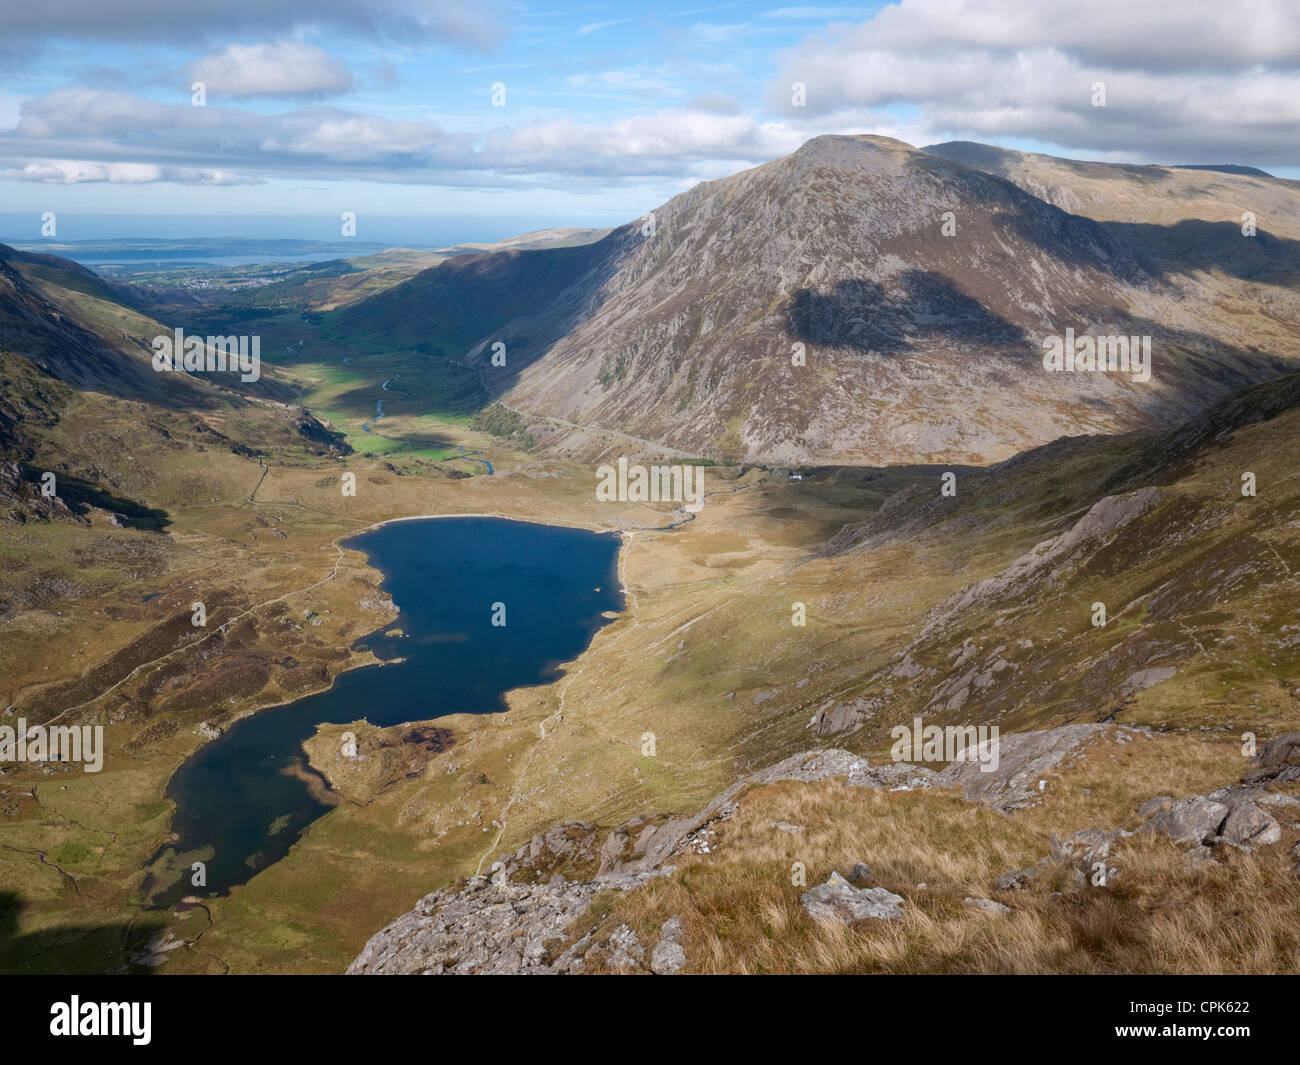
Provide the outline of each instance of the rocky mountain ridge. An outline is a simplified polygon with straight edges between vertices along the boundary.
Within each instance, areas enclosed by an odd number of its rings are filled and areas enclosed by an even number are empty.
[[[339,315],[339,328],[363,331],[391,321],[410,343],[431,340],[442,354],[478,365],[486,387],[514,410],[563,422],[604,427],[702,455],[783,465],[994,461],[1062,435],[1174,425],[1225,393],[1284,372],[1299,355],[1300,302],[1289,282],[1300,262],[1300,246],[1268,229],[1256,240],[1207,222],[1191,242],[1160,222],[1139,230],[1066,211],[994,172],[882,137],[822,136],[785,158],[692,189],[586,247],[470,257],[435,268]],[[1049,373],[1042,368],[1043,339],[1069,329],[1077,334],[1151,336],[1154,370],[1150,383],[1119,373]],[[1300,208],[1295,182],[1222,176],[1224,180],[1264,183],[1282,211]],[[1129,216],[1150,217],[1169,190],[1145,185]],[[1205,214],[1205,200],[1185,190],[1191,212]],[[506,365],[491,362],[497,343],[505,344]]]

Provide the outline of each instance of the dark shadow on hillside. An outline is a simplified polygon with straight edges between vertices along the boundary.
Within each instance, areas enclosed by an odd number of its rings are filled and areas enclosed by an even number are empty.
[[[109,972],[123,972],[146,975],[152,973],[148,967],[132,964],[132,959],[146,950],[150,942],[167,924],[157,917],[147,917],[126,922],[62,926],[24,933],[19,930],[19,917],[27,905],[18,894],[0,891],[0,975],[97,975]]]
[[[1241,280],[1292,286],[1300,282],[1300,242],[1280,237],[1259,228],[1255,236],[1244,236],[1238,223],[1190,219],[1166,226],[1143,223],[1102,222],[1102,227],[1149,262],[1162,277],[1194,271],[1219,271]]]
[[[442,358],[427,356],[420,360],[423,364],[416,375],[404,375],[400,383],[409,386],[409,390],[393,384],[385,391],[378,380],[343,391],[331,402],[335,407],[363,420],[374,419],[377,401],[383,401],[384,411],[388,416],[431,415],[465,415],[481,409],[487,401],[487,396],[476,372],[463,364]]]
[[[1195,417],[1163,435],[1153,446],[1117,467],[1104,484],[1103,491],[1108,494],[1123,492],[1145,484],[1163,485],[1170,484],[1189,474],[1204,453],[1227,445],[1237,431],[1279,416],[1300,406],[1300,373],[1290,373],[1285,376],[1234,392]]]
[[[489,348],[473,362],[490,399],[514,386],[521,371],[543,356],[550,347],[600,308],[604,284],[614,275],[626,252],[642,240],[637,223],[623,226],[595,243],[577,246],[454,256],[402,283],[327,316],[331,329],[346,337],[382,338],[386,343],[432,357],[454,361],[463,360],[474,345],[487,339]],[[506,366],[491,366],[491,343],[498,340],[506,345]]]
[[[961,292],[949,278],[931,271],[911,270],[902,274],[897,284],[888,289],[875,282],[853,279],[838,282],[830,294],[804,288],[796,291],[787,310],[789,334],[809,344],[849,348],[857,351],[896,354],[911,349],[917,341],[1014,345],[1030,342],[1021,328],[990,312],[977,300]]]
[[[1159,267],[1139,248],[1120,239],[1104,225],[1082,216],[1072,214],[1031,196],[1017,188],[1019,195],[1027,198],[1025,211],[1001,212],[993,216],[994,224],[1010,231],[1019,239],[1042,250],[1049,257],[1076,269],[1096,272],[1128,285],[1150,285],[1160,274]]]
[[[139,530],[161,532],[171,524],[167,511],[149,507],[137,501],[115,495],[86,480],[59,472],[56,476],[57,496],[73,514],[84,518],[93,506],[116,514],[124,526]],[[45,471],[20,463],[23,479],[36,485],[39,492],[41,478]]]

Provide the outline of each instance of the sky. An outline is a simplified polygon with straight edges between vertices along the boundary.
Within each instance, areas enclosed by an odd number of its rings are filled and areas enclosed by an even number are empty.
[[[416,244],[498,238],[544,226],[608,226],[632,220],[692,185],[777,158],[820,133],[875,133],[920,146],[958,138],[1083,159],[1147,163],[1240,163],[1300,179],[1300,0],[930,0],[782,6],[782,0],[673,0],[584,3],[481,0],[61,0],[56,4],[0,2],[0,237],[38,238],[43,212],[56,212],[58,239],[206,235],[339,239],[343,211],[354,214],[357,239]]]

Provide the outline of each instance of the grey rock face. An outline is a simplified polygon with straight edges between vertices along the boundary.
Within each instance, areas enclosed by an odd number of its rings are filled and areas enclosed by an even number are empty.
[[[978,761],[953,762],[944,768],[933,782],[935,786],[961,788],[969,799],[985,802],[1005,812],[1026,806],[1038,792],[1037,780],[1107,730],[1107,725],[1077,724],[1046,730],[1013,734],[999,738],[999,759],[997,769],[986,773]]]
[[[882,888],[857,889],[835,871],[826,883],[804,893],[801,897],[801,905],[808,914],[816,920],[848,924],[867,919],[891,919],[902,916],[903,898]]]
[[[863,700],[856,698],[851,702],[833,702],[817,711],[809,724],[814,736],[833,736],[837,732],[848,732],[856,729],[879,708],[880,700]]]
[[[1278,822],[1270,815],[1253,803],[1241,803],[1231,810],[1221,829],[1221,835],[1227,841],[1243,845],[1270,845],[1281,841],[1281,828]]]
[[[1171,678],[1177,673],[1173,667],[1153,667],[1136,672],[1127,677],[1120,687],[1120,694],[1126,696],[1153,686]]]
[[[995,884],[996,889],[1000,891],[1017,890],[1023,890],[1027,882],[1038,874],[1035,868],[1031,867],[1025,869],[1006,873],[999,877]]]
[[[1011,908],[1003,904],[990,899],[982,898],[966,897],[964,901],[977,907],[991,914],[1002,915],[1010,914],[1012,912]]]
[[[1215,839],[1230,810],[1226,805],[1203,796],[1193,798],[1174,801],[1169,810],[1158,813],[1140,827],[1139,831],[1161,833],[1167,835],[1177,843],[1200,843]]]
[[[1300,779],[1300,732],[1290,732],[1274,738],[1252,761],[1253,768],[1247,775],[1245,779],[1249,782],[1273,781],[1283,783]]]
[[[687,957],[681,944],[682,930],[679,916],[673,916],[662,927],[659,938],[651,954],[650,968],[656,975],[672,975],[680,971],[686,965]]]
[[[1240,785],[1221,789],[1208,795],[1173,801],[1166,798],[1147,801],[1137,812],[1142,815],[1156,811],[1138,830],[1163,833],[1178,842],[1211,845],[1222,842],[1247,847],[1276,844],[1282,838],[1281,826],[1267,808],[1288,806],[1290,797],[1270,794],[1258,786]]]
[[[568,973],[581,971],[586,951],[593,945],[587,936],[551,960],[549,952],[564,941],[569,925],[586,911],[594,895],[605,890],[628,890],[646,883],[654,873],[603,878],[574,884],[557,876],[545,885],[492,884],[486,877],[473,877],[462,890],[444,889],[425,896],[415,908],[375,935],[347,969],[348,974],[493,974]],[[610,965],[640,966],[644,953],[631,929],[618,929],[610,958]]]

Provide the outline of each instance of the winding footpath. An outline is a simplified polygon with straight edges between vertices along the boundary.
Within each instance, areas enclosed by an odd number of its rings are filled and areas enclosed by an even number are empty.
[[[509,813],[518,801],[534,755],[548,737],[547,724],[553,721],[556,725],[562,722],[568,690],[587,668],[585,664],[567,676],[559,694],[559,701],[556,709],[538,723],[538,738],[529,748],[510,795],[498,817],[498,830],[491,843],[478,860],[475,871],[476,876],[481,874],[483,864],[497,849],[506,829]],[[605,646],[607,651],[641,626],[639,603],[634,589],[627,579],[627,565],[636,532],[662,532],[671,531],[697,518],[697,513],[691,513],[684,520],[660,527],[641,527],[622,531],[624,546],[619,555],[618,575],[620,586],[628,601],[631,623]],[[706,493],[704,497],[734,494],[754,486],[750,484],[730,489]],[[698,621],[703,614],[662,639],[667,639]],[[581,657],[586,658],[591,649],[590,645]]]
[[[71,712],[93,705],[144,670],[173,657],[183,651],[189,651],[220,633],[224,634],[228,627],[266,607],[314,589],[334,578],[345,555],[340,543],[341,539],[356,535],[356,530],[337,536],[330,544],[336,549],[336,558],[330,573],[323,578],[309,585],[254,604],[210,631],[196,641],[185,643],[154,659],[137,666],[111,686],[85,702],[66,709],[47,721],[46,725],[55,723]]]

